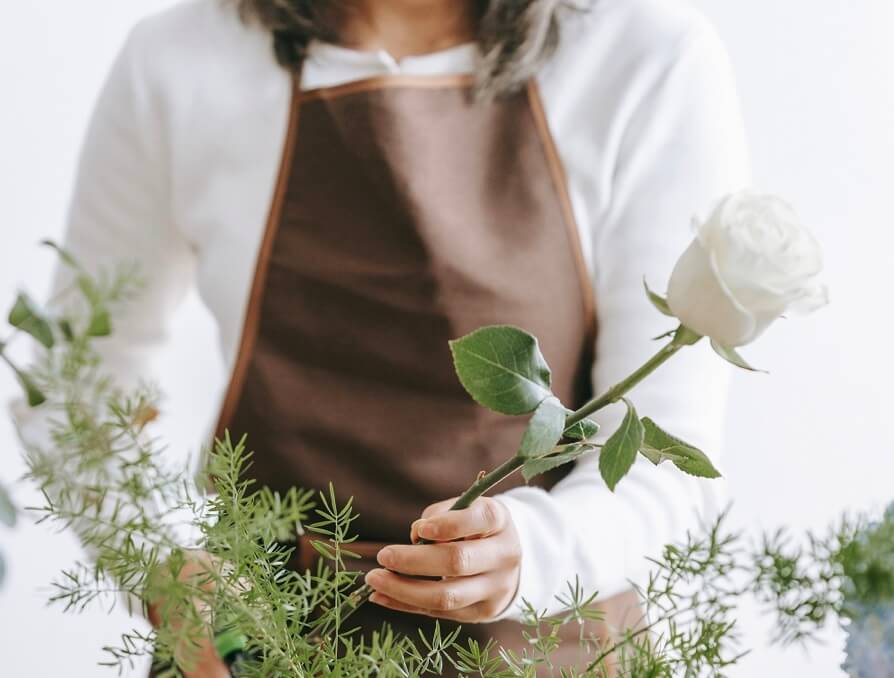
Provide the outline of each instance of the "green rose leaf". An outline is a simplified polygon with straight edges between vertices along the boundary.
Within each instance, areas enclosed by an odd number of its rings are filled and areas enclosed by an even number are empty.
[[[707,478],[717,478],[721,475],[704,453],[697,448],[671,435],[663,430],[648,417],[644,417],[641,422],[644,429],[644,439],[640,449],[642,454],[656,465],[664,461],[670,461],[681,470],[690,475]]]
[[[652,291],[649,287],[645,279],[644,278],[643,283],[647,296],[655,308],[665,315],[671,317],[675,317],[666,299],[660,295]]]
[[[9,527],[14,527],[16,523],[16,510],[5,488],[0,484],[0,523],[2,523]]]
[[[476,402],[492,410],[509,415],[520,415],[534,411],[543,400],[552,395],[550,387],[551,373],[534,336],[514,326],[503,325],[483,327],[463,337],[449,342],[455,369],[461,383]]]
[[[724,346],[712,339],[710,343],[714,351],[725,360],[734,365],[742,369],[754,372],[765,372],[764,370],[760,370],[751,366],[737,351],[732,348]]]
[[[36,304],[24,293],[20,291],[9,314],[8,321],[14,327],[30,335],[46,348],[52,348],[55,342],[53,332],[49,322],[39,310]]]
[[[527,459],[537,457],[549,453],[557,443],[562,436],[566,415],[566,410],[555,396],[550,396],[542,401],[533,414],[524,433],[517,455]]]
[[[599,425],[595,422],[589,419],[584,419],[565,429],[563,435],[570,440],[583,441],[590,439],[598,433],[599,429]],[[570,410],[566,410],[566,413],[570,413]]]
[[[567,447],[564,451],[554,454],[531,459],[527,461],[522,468],[522,475],[527,483],[533,478],[552,469],[573,461],[583,454],[598,449],[594,446],[585,444],[574,444]]]
[[[633,405],[625,398],[624,402],[627,407],[627,412],[619,428],[606,442],[602,448],[599,459],[599,466],[602,477],[610,490],[614,491],[617,484],[629,471],[643,442],[644,430]]]

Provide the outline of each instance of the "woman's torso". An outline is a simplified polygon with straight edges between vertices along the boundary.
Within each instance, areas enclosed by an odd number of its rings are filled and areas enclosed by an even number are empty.
[[[146,68],[147,93],[162,118],[164,157],[170,177],[172,219],[177,234],[188,242],[196,256],[198,290],[218,325],[225,363],[232,367],[240,337],[250,284],[267,217],[285,137],[290,100],[290,77],[274,60],[268,34],[258,27],[242,25],[231,6],[216,0],[193,0],[142,22],[136,30]],[[538,77],[546,118],[565,172],[584,257],[595,281],[601,236],[611,221],[613,181],[625,136],[640,103],[674,59],[682,37],[691,27],[694,15],[680,9],[655,11],[651,0],[601,0],[590,11],[566,16],[562,47]],[[438,53],[404,59],[398,65],[385,53],[362,53],[319,43],[313,47],[304,68],[302,87],[308,90],[391,73],[428,75],[470,72],[476,64],[475,47],[463,46]]]

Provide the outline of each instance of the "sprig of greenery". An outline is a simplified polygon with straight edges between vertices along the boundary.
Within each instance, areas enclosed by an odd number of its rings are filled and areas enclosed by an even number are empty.
[[[43,351],[33,369],[16,371],[27,378],[30,403],[38,405],[48,437],[44,442],[22,433],[31,480],[40,488],[44,503],[32,509],[43,522],[76,532],[90,555],[63,571],[50,599],[68,611],[78,611],[97,603],[109,607],[123,600],[146,611],[150,601],[160,622],[149,634],[137,629],[123,634],[117,644],[107,647],[108,665],[121,668],[152,651],[162,674],[177,675],[195,662],[200,641],[219,629],[238,629],[247,639],[238,673],[245,676],[294,675],[380,675],[388,665],[394,675],[419,675],[441,671],[457,633],[409,640],[384,629],[367,640],[343,626],[343,606],[360,575],[347,566],[353,517],[350,504],[337,506],[332,488],[315,506],[313,492],[293,489],[283,495],[257,486],[246,476],[251,462],[243,440],[235,442],[227,435],[208,456],[207,477],[196,478],[187,467],[165,464],[162,443],[151,435],[151,424],[158,415],[158,393],[146,385],[124,393],[104,374],[92,340],[111,331],[111,313],[138,283],[127,274],[95,278],[88,276],[71,256],[59,249],[65,263],[75,269],[77,281],[55,314],[33,305],[17,304],[17,328],[38,340]],[[313,544],[324,557],[314,571],[300,572],[287,568],[296,535],[306,531],[321,537]],[[203,491],[209,478],[215,490],[211,495]]]

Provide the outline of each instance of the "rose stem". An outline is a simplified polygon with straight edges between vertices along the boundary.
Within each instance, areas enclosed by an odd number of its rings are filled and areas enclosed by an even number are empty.
[[[685,346],[691,345],[700,340],[701,336],[681,324],[674,334],[672,340],[624,380],[606,390],[603,394],[591,400],[566,418],[566,428],[579,422],[591,414],[619,400],[634,387]],[[460,510],[468,507],[479,497],[524,465],[524,459],[515,455],[501,465],[481,477],[459,497],[449,510]],[[364,603],[372,592],[371,586],[364,584],[352,593],[350,598],[357,601],[356,605],[345,611],[346,615]],[[350,601],[345,601],[344,606],[350,605]],[[419,543],[427,543],[423,540]]]
[[[672,340],[624,380],[607,389],[604,393],[588,402],[566,418],[566,428],[579,422],[591,414],[605,407],[618,401],[635,386],[643,380],[682,348],[695,343],[702,337],[682,325],[676,331]]]

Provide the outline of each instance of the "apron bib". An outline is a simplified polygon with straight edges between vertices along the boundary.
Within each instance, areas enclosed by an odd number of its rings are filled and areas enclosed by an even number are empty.
[[[489,324],[514,324],[536,334],[553,373],[554,391],[567,406],[579,406],[588,398],[596,321],[592,291],[558,155],[549,133],[535,83],[513,95],[485,103],[472,102],[472,76],[385,76],[302,93],[296,74],[282,162],[247,309],[241,344],[217,430],[248,434],[256,482],[282,492],[293,486],[322,489],[332,481],[341,502],[352,496],[358,517],[353,526],[361,542],[350,548],[370,557],[363,570],[373,566],[376,551],[386,543],[408,543],[410,525],[428,504],[462,493],[481,471],[492,469],[514,453],[527,419],[494,414],[473,402],[455,376],[447,341]],[[366,604],[351,616],[351,624],[370,632],[387,622],[403,633],[432,627],[435,621]],[[518,623],[464,625],[464,633],[484,643],[489,638],[519,652],[526,644]],[[589,657],[576,643],[580,628],[567,628],[569,640],[554,658],[559,665],[582,665]],[[310,565],[315,554],[303,539],[297,554],[298,566]],[[608,604],[617,622],[632,600],[626,597]],[[501,484],[500,491],[523,483],[519,474]],[[538,480],[547,489],[567,470]]]

